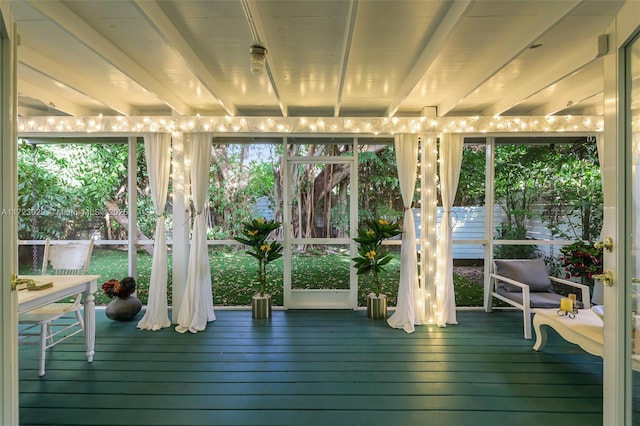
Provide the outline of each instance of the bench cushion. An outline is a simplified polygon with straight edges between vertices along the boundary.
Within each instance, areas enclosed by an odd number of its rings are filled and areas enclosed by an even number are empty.
[[[530,288],[530,292],[552,292],[552,285],[545,263],[541,257],[536,259],[499,259],[494,260],[497,274],[528,285]],[[520,292],[521,288],[504,282],[499,282],[499,286],[503,287],[508,292]]]
[[[560,305],[560,301],[563,296],[552,292],[530,292],[530,307],[535,308],[551,309],[552,308],[558,309]],[[523,304],[523,297],[522,292],[513,292],[498,288],[497,293],[520,304]],[[582,304],[577,301],[578,306]]]

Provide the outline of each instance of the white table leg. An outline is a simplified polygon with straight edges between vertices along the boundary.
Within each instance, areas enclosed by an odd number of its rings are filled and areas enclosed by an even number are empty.
[[[84,311],[85,332],[86,348],[86,355],[89,363],[93,362],[93,359],[95,351],[95,299],[93,293],[88,292],[85,296]]]
[[[536,337],[536,341],[533,347],[534,350],[538,351],[544,348],[546,344],[547,338],[547,332],[546,327],[541,327],[544,325],[548,325],[542,322],[541,315],[535,314],[533,318],[533,324]]]

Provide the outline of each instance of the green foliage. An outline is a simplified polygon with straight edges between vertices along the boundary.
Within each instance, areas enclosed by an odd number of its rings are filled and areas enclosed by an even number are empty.
[[[595,144],[591,142],[567,145],[545,145],[539,146],[517,145],[505,145],[496,147],[495,186],[495,199],[505,212],[508,219],[496,229],[496,239],[526,239],[528,221],[539,218],[546,223],[554,236],[567,239],[577,238],[586,239],[596,239],[602,225],[602,185]],[[496,248],[496,256],[504,258],[524,258],[537,256],[535,246],[501,246]],[[546,206],[541,214],[534,213],[533,207],[537,202]]]
[[[394,145],[390,145],[376,151],[361,151],[358,156],[359,165],[358,176],[358,197],[359,221],[370,220],[379,217],[396,218],[388,213],[403,210],[403,204],[400,193]]]
[[[282,257],[283,246],[276,241],[266,241],[271,232],[281,227],[281,223],[273,220],[268,221],[264,218],[257,218],[243,223],[242,236],[236,236],[235,240],[249,247],[246,252],[258,260],[258,271],[259,291],[261,296],[264,296],[266,285],[267,276],[266,271],[266,266],[271,262]]]
[[[554,172],[554,184],[544,196],[547,208],[543,214],[543,218],[556,236],[565,239],[593,240],[598,238],[603,222],[603,202],[602,181],[595,143],[585,143],[562,147],[555,159]]]
[[[104,236],[108,225],[111,232],[126,233],[113,218],[106,224],[107,213],[105,209],[107,200],[114,200],[124,213],[127,209],[127,164],[128,150],[126,144],[88,144],[40,145],[35,147],[21,142],[18,147],[18,204],[23,211],[38,213],[19,217],[19,238],[27,239],[31,238],[42,239],[49,237],[58,239],[87,238],[89,232],[98,231]],[[155,226],[155,216],[148,192],[148,180],[143,145],[139,145],[138,156],[138,224],[145,234],[151,234]]]
[[[484,145],[464,145],[462,160],[458,186],[454,203],[457,206],[479,206],[484,205],[485,199],[485,181],[486,159],[486,150]]]
[[[539,257],[539,251],[536,245],[514,245],[503,244],[494,246],[494,257],[500,259],[526,259]],[[517,221],[513,223],[507,222],[501,223],[496,229],[495,238],[501,240],[525,240],[527,231],[523,221]],[[527,212],[519,212],[512,212],[516,215],[527,216]]]
[[[398,222],[390,222],[384,219],[366,220],[367,228],[358,228],[358,237],[353,240],[359,243],[358,252],[358,256],[352,259],[358,275],[362,275],[372,273],[374,282],[376,285],[376,295],[379,296],[381,292],[381,287],[378,276],[380,272],[385,272],[384,266],[392,260],[393,256],[387,251],[382,248],[382,242],[386,239],[396,236],[402,233]]]
[[[275,184],[274,179],[274,168],[272,162],[253,162],[250,164],[248,176],[248,181],[246,189],[248,193],[253,199],[265,196],[268,197],[273,197],[273,189]]]
[[[67,172],[68,164],[67,159],[55,157],[51,146],[38,146],[21,143],[18,147],[18,205],[19,209],[18,222],[18,235],[20,239],[64,238],[66,234],[66,228],[74,212],[68,207],[74,205],[74,188],[78,184],[70,179]]]

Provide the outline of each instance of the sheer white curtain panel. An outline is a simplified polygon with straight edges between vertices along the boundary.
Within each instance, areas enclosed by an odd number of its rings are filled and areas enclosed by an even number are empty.
[[[415,330],[414,324],[423,324],[423,310],[418,308],[423,304],[418,300],[421,296],[418,278],[415,223],[411,207],[413,199],[416,180],[418,153],[418,135],[412,134],[399,134],[394,137],[396,158],[399,180],[404,209],[400,270],[400,279],[396,309],[392,316],[387,320],[388,325],[394,328],[400,328],[409,333]]]
[[[452,228],[451,217],[451,211],[457,189],[462,160],[463,138],[460,134],[453,134],[445,133],[440,140],[440,180],[443,209],[441,220],[439,237],[437,243],[436,284],[436,325],[443,328],[448,324],[457,324],[454,287],[453,282]]]
[[[171,326],[168,314],[167,292],[168,266],[166,236],[164,217],[168,188],[170,169],[171,133],[149,133],[144,135],[145,158],[148,170],[151,196],[156,216],[155,236],[148,301],[145,313],[136,327],[146,330],[158,330]]]
[[[422,134],[421,139],[421,153],[420,158],[421,168],[420,199],[421,197],[419,234],[420,238],[419,244],[420,248],[419,265],[421,294],[420,305],[424,324],[436,324],[436,293],[435,278],[437,254],[437,219],[438,213],[437,200],[438,196],[437,157],[437,134]]]
[[[178,317],[178,324],[175,330],[181,333],[189,332],[194,333],[202,331],[206,328],[207,323],[216,319],[213,307],[210,270],[207,241],[208,192],[209,186],[209,169],[212,137],[211,133],[191,133],[188,138],[191,163],[191,190],[194,209],[194,215],[187,277],[183,299]]]

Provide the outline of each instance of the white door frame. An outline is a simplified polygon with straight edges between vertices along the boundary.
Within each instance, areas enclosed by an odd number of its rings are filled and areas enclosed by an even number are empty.
[[[631,341],[630,306],[625,276],[628,272],[625,253],[627,217],[631,210],[626,204],[625,182],[628,178],[626,151],[625,77],[624,56],[624,49],[631,38],[640,28],[640,1],[627,1],[608,30],[610,50],[604,57],[604,121],[603,179],[604,201],[604,213],[603,236],[613,237],[614,247],[612,252],[604,254],[604,267],[613,273],[613,285],[604,289],[604,303],[605,307],[603,355],[604,361],[603,404],[603,424],[619,425],[631,423]]]
[[[0,115],[1,119],[0,162],[1,186],[0,197],[2,205],[2,214],[0,218],[0,277],[2,284],[0,291],[0,342],[2,354],[2,372],[0,376],[1,390],[0,423],[6,425],[19,425],[18,380],[17,310],[17,298],[10,285],[12,275],[17,273],[17,137],[16,129],[17,116],[17,89],[16,76],[17,58],[16,32],[9,2],[0,2]]]
[[[292,238],[291,219],[290,168],[299,164],[350,164],[350,192],[349,196],[350,210],[350,228],[349,235],[357,235],[358,209],[358,137],[352,137],[353,149],[353,156],[336,157],[290,157],[286,155],[288,140],[285,136],[283,140],[283,183],[283,199],[286,203],[283,207],[284,253],[283,304],[285,309],[357,309],[357,301],[358,282],[355,268],[350,268],[350,281],[349,290],[326,289],[320,290],[300,290],[292,289],[292,245],[300,243],[323,244],[348,244],[350,248],[350,258],[357,256],[357,245],[352,238]]]

